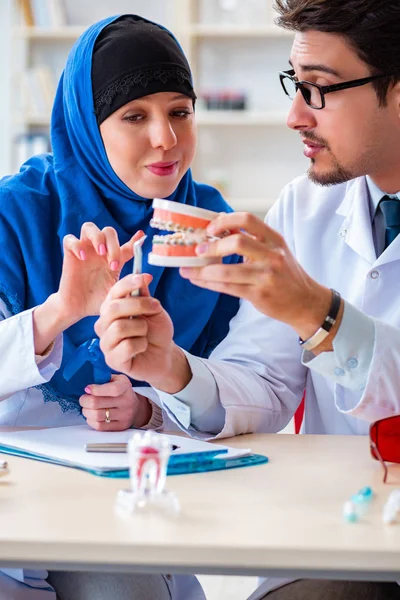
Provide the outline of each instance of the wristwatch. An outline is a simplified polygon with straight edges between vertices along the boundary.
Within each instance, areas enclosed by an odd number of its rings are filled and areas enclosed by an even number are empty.
[[[341,301],[341,297],[339,293],[331,288],[332,296],[332,300],[330,308],[328,314],[325,319],[321,326],[313,336],[306,340],[299,339],[299,343],[302,348],[306,350],[311,350],[319,345],[329,334],[331,329],[336,322],[337,317],[340,307]]]

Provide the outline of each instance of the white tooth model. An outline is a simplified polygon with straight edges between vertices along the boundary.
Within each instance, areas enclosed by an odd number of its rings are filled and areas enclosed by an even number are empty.
[[[174,494],[165,490],[168,463],[172,448],[167,436],[149,431],[144,433],[136,432],[128,443],[129,468],[130,472],[130,489],[118,491],[116,507],[126,513],[132,513],[139,509],[144,510],[160,509],[171,515],[178,515],[180,508],[178,500]]]

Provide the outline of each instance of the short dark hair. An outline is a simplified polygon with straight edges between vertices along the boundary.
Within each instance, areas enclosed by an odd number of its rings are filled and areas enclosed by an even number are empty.
[[[361,59],[370,67],[372,74],[389,74],[393,76],[374,81],[373,85],[381,105],[385,105],[388,91],[400,78],[400,0],[275,0],[275,8],[279,15],[276,21],[277,25],[296,32],[303,32],[313,30],[341,35],[349,44]]]

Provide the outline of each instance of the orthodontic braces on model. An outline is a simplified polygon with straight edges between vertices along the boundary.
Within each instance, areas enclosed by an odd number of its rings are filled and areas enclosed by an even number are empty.
[[[149,264],[160,266],[170,266],[174,267],[185,266],[200,266],[219,261],[214,258],[197,257],[195,249],[197,245],[208,239],[216,239],[206,235],[206,228],[212,220],[218,216],[216,212],[161,199],[153,199],[154,214],[150,224],[153,228],[173,233],[162,235],[154,235],[152,240],[153,246],[148,258]]]

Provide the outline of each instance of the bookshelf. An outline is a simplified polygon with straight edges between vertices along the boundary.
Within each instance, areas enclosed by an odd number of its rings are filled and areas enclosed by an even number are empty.
[[[16,170],[19,155],[13,147],[16,136],[42,134],[48,131],[52,103],[40,106],[29,103],[21,106],[22,97],[35,98],[25,86],[25,93],[21,93],[21,78],[34,76],[31,71],[38,67],[48,68],[54,79],[54,90],[70,47],[89,24],[110,14],[133,12],[162,23],[172,29],[185,50],[193,71],[196,92],[199,98],[196,109],[198,129],[198,147],[193,167],[194,175],[197,179],[221,188],[225,196],[235,209],[252,211],[259,215],[264,214],[276,198],[284,184],[305,170],[306,164],[301,151],[301,145],[295,134],[288,131],[285,123],[290,104],[281,92],[277,72],[287,65],[291,44],[291,34],[273,25],[272,0],[205,0],[133,0],[61,0],[65,7],[66,22],[57,26],[25,26],[19,6],[22,0],[9,0],[12,8],[10,19],[10,45],[15,62],[11,102],[13,108],[8,141],[9,152],[12,157],[12,170]],[[225,89],[243,90],[246,97],[246,110],[207,110],[202,97],[205,91]],[[219,10],[226,5],[235,6],[240,13],[236,15]],[[51,95],[51,86],[47,87],[47,96]],[[47,79],[46,72],[41,77]]]

